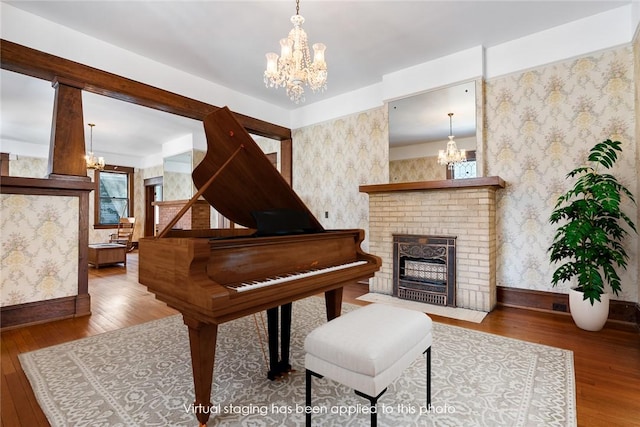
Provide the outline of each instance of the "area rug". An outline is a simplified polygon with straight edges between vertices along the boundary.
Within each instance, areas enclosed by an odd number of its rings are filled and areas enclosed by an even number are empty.
[[[432,354],[432,407],[425,407],[426,361],[420,357],[391,385],[378,402],[378,420],[380,426],[576,426],[573,352],[433,322]],[[192,403],[194,397],[187,332],[179,315],[19,355],[20,360],[40,405],[52,426],[197,426]],[[215,405],[208,426],[304,426],[304,414],[300,413],[304,400],[304,338],[310,331],[324,322],[324,299],[312,297],[294,303],[291,348],[293,371],[285,380],[273,382],[267,380],[264,358],[253,317],[249,316],[221,325],[218,336],[212,401]],[[313,416],[313,426],[369,426],[370,417],[366,401],[345,387],[326,379],[313,379],[314,407],[322,413]],[[345,305],[343,311],[355,310],[357,306]]]
[[[385,294],[377,293],[368,293],[356,298],[359,300],[376,303],[381,303],[410,309],[430,314],[477,323],[481,323],[486,316],[486,312],[456,307],[451,307],[441,306],[402,299]]]

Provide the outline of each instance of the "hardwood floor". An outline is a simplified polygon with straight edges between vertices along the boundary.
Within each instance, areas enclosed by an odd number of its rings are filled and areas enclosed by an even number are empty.
[[[546,313],[498,306],[480,325],[436,316],[430,316],[436,321],[523,340],[572,350],[574,354],[578,425],[587,427],[598,426],[618,426],[623,427],[640,426],[640,333],[634,325],[609,322],[602,332],[586,332],[575,327],[570,317],[564,314]],[[90,268],[89,288],[92,300],[92,316],[70,319],[1,332],[1,426],[45,426],[49,425],[37,402],[18,360],[18,354],[137,324],[172,315],[177,313],[156,299],[137,283],[137,253],[128,254],[127,267]],[[368,291],[364,284],[345,289],[344,301],[364,305],[355,298]]]

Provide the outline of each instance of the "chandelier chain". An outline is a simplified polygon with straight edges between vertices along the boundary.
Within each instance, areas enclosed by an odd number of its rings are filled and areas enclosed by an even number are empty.
[[[448,115],[450,119],[450,131],[449,135],[451,136],[453,135],[452,128],[452,119],[453,113],[448,113]]]
[[[93,150],[93,127],[96,125],[93,123],[89,123],[88,126],[90,126],[90,151],[85,156],[85,160],[87,169],[99,170],[99,171],[103,170],[105,166],[105,162],[103,157],[95,157]]]
[[[438,163],[441,165],[446,165],[450,171],[453,169],[455,164],[460,163],[466,161],[466,153],[464,149],[461,150],[457,148],[452,129],[452,117],[455,113],[448,113],[450,121],[450,128],[449,139],[445,150],[439,150],[438,157]]]

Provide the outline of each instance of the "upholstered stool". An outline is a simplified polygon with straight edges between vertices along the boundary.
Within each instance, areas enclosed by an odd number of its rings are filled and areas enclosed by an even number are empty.
[[[432,321],[426,314],[415,311],[382,304],[370,304],[334,319],[311,332],[306,338],[304,346],[306,353],[305,361],[306,375],[306,426],[311,426],[311,390],[312,376],[328,378],[354,389],[356,394],[369,400],[371,404],[371,426],[377,426],[377,401],[391,383],[421,354],[426,353],[427,372],[426,377],[426,396],[427,408],[431,402],[430,380],[432,332]]]

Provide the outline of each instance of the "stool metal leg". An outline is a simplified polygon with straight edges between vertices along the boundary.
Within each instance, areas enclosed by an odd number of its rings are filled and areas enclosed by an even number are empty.
[[[423,353],[426,354],[426,396],[427,410],[431,403],[431,346]]]
[[[306,368],[306,394],[305,423],[306,427],[311,427],[311,408],[312,400],[311,395],[312,375],[319,378],[323,378],[323,376],[316,373]]]
[[[306,372],[306,403],[307,411],[305,419],[305,423],[306,427],[311,427],[311,414],[309,410],[308,412],[308,408],[310,408],[311,404],[311,371],[307,369]]]
[[[371,408],[371,427],[377,427],[377,410],[376,406],[377,404],[377,400],[388,390],[386,388],[375,397],[370,396],[355,389],[355,394],[356,394],[369,400]]]

